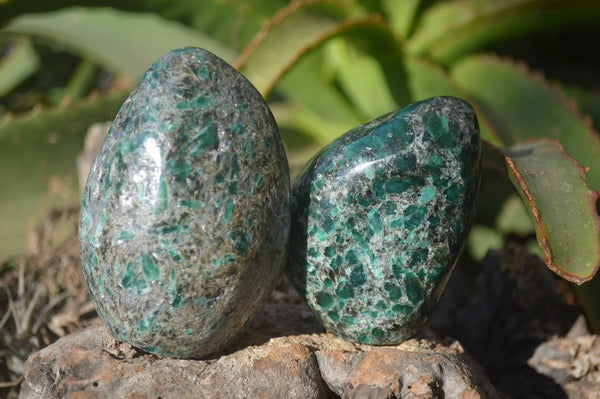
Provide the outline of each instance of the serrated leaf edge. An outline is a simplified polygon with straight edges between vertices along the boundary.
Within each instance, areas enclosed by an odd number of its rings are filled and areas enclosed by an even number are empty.
[[[299,48],[293,57],[292,56],[271,81],[262,88],[261,93],[265,99],[280,80],[298,61],[303,56],[310,51],[329,39],[349,29],[362,26],[378,25],[387,26],[382,15],[378,13],[372,13],[364,16],[347,18],[335,23],[332,29],[326,31],[315,40]],[[246,47],[233,65],[237,70],[242,70],[247,63],[268,36],[272,29],[278,26],[301,9],[308,7],[317,3],[325,3],[328,1],[320,0],[294,0],[285,7],[281,9],[270,19],[264,22],[261,29]]]
[[[513,1],[504,1],[491,2],[481,9],[469,9],[463,13],[465,17],[453,21],[445,31],[445,33],[457,31],[464,35],[464,32],[479,26],[486,27],[505,23],[509,20],[511,15],[515,14],[520,10],[521,14],[537,16],[548,11],[538,6],[544,4],[546,0]],[[456,35],[448,35],[436,30],[433,35],[421,26],[424,19],[444,8],[465,7],[465,5],[455,4],[461,2],[441,2],[432,6],[424,12],[417,22],[411,36],[408,41],[408,48],[411,52],[422,55],[426,54],[445,65],[451,64],[463,57],[459,56],[449,60],[439,55],[440,49],[452,47],[456,44]],[[564,2],[551,11],[561,11],[576,10],[578,6],[584,5],[585,1],[570,3]],[[439,39],[446,40],[445,44],[440,47]]]
[[[592,119],[587,115],[583,114],[577,105],[576,101],[570,98],[563,93],[558,86],[551,82],[541,70],[533,69],[525,62],[521,60],[506,56],[502,56],[492,53],[476,53],[464,57],[461,61],[472,57],[507,64],[517,69],[517,71],[540,84],[543,88],[548,90],[551,94],[555,96],[559,103],[565,106],[573,115],[579,121],[588,129],[590,139],[594,141],[600,146],[600,135],[593,126]]]
[[[494,141],[489,144],[493,146],[498,145],[502,142],[500,136],[481,110],[478,105],[464,90],[449,72],[439,64],[424,57],[412,54],[407,56],[419,62],[426,64],[431,68],[435,70],[439,73],[444,76],[448,84],[459,93],[461,98],[468,102],[475,111],[478,119],[478,123],[485,126],[491,134]]]
[[[233,67],[238,70],[241,70],[251,57],[254,52],[265,40],[272,29],[282,23],[286,19],[295,13],[301,8],[303,8],[315,3],[324,1],[322,0],[292,0],[288,5],[280,9],[270,18],[263,21],[260,29],[245,47],[242,52],[234,62]]]
[[[581,277],[568,273],[561,269],[554,263],[551,248],[549,243],[540,211],[521,173],[519,172],[511,158],[506,154],[502,148],[495,147],[495,149],[503,158],[525,197],[529,205],[538,230],[540,234],[540,238],[545,263],[548,268],[561,277],[569,281],[579,285],[592,279],[596,274],[600,268],[600,258],[598,261],[590,275],[586,277]],[[559,140],[545,138],[530,141],[548,141],[559,148],[572,163],[579,172],[585,186],[590,189],[592,194],[589,200],[594,210],[600,196],[600,192],[592,190],[589,186],[585,177],[587,170],[572,157],[568,153],[562,145]],[[600,234],[600,216],[596,214],[595,223]]]

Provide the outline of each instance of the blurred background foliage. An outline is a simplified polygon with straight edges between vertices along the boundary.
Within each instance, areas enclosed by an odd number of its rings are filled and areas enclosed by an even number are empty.
[[[303,0],[153,0],[89,1],[83,6],[73,1],[0,0],[0,171],[0,262],[34,250],[30,232],[50,210],[78,203],[80,193],[76,164],[88,128],[94,123],[112,120],[129,92],[152,62],[174,47],[193,46],[207,48],[239,69],[266,96],[281,130],[293,174],[320,148],[351,128],[415,101],[439,95],[454,95],[468,100],[477,110],[484,141],[482,183],[476,221],[467,247],[470,258],[480,260],[490,248],[501,248],[509,241],[516,241],[540,255],[556,274],[581,286],[574,288],[588,313],[590,323],[600,328],[600,281],[591,279],[600,265],[600,222],[596,204],[600,187],[600,61],[591,42],[600,35],[600,2],[589,0],[472,0],[450,1],[418,0]]]

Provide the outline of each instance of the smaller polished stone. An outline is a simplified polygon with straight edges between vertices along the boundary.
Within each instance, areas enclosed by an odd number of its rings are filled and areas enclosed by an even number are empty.
[[[82,199],[79,232],[83,271],[98,314],[115,337],[149,352],[172,357],[201,357],[224,349],[242,333],[262,306],[280,277],[285,263],[289,228],[289,171],[286,157],[273,116],[261,95],[240,73],[214,54],[199,48],[173,50],[154,63],[122,106],[92,167]]]
[[[396,344],[411,337],[426,321],[441,295],[465,243],[474,211],[480,171],[480,137],[475,113],[467,103],[454,97],[436,97],[409,106],[362,125],[345,134],[325,148],[312,159],[296,179],[292,191],[292,222],[287,270],[292,282],[327,329],[338,336],[363,343],[382,345]]]

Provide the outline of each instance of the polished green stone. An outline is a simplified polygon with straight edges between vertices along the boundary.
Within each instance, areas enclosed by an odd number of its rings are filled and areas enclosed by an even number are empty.
[[[82,198],[79,235],[83,271],[99,315],[115,337],[153,353],[179,357],[199,357],[221,350],[235,339],[263,305],[283,271],[289,231],[289,170],[282,143],[273,116],[258,91],[240,74],[218,57],[202,49],[186,48],[170,52],[152,65],[123,105],[93,166]]]
[[[436,97],[388,114],[346,133],[315,156],[297,178],[292,190],[292,219],[288,272],[293,283],[328,330],[344,338],[370,344],[395,344],[412,336],[426,321],[432,309],[438,301],[464,244],[473,215],[480,170],[480,140],[476,116],[472,108],[462,100],[451,97]]]

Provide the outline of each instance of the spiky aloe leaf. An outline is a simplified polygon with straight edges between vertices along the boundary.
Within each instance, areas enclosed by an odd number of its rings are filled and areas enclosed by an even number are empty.
[[[597,225],[600,219],[596,210],[597,191],[600,187],[600,141],[588,118],[582,116],[574,103],[569,100],[540,74],[532,72],[522,64],[494,56],[480,55],[464,58],[452,68],[451,75],[457,84],[476,105],[478,110],[489,122],[503,147],[501,151],[514,182],[535,221],[537,236],[548,267],[568,280],[580,284],[592,278],[600,266],[600,253],[596,247],[600,244]],[[583,174],[581,164],[588,172]]]
[[[532,33],[568,27],[596,26],[600,21],[600,3],[587,0],[562,1],[558,0],[465,0],[467,1],[439,2],[427,9],[418,20],[414,31],[408,42],[408,49],[416,54],[425,55],[447,66],[465,55],[488,45]]]
[[[303,56],[308,52],[331,38],[349,31],[358,29],[387,30],[382,23],[382,17],[378,14],[370,14],[338,19],[320,13],[310,12],[308,6],[321,2],[293,1],[287,6],[281,9],[266,23],[244,50],[234,65],[238,69],[252,82],[266,98],[274,87],[287,71]]]
[[[132,85],[154,61],[172,49],[188,46],[202,47],[231,62],[235,57],[235,53],[226,46],[207,35],[176,22],[164,19],[157,15],[146,13],[131,13],[111,9],[74,7],[52,12],[37,14],[25,14],[10,21],[0,32],[4,34],[15,34],[26,35],[70,49],[73,53],[78,54],[110,70],[121,74],[128,78]]]
[[[600,266],[600,218],[596,210],[596,203],[600,194],[589,187],[585,179],[585,169],[578,164],[576,160],[570,157],[558,141],[549,139],[539,139],[500,150],[504,157],[512,180],[526,203],[534,221],[539,245],[542,249],[547,266],[557,274],[570,281],[580,284],[592,278]]]
[[[12,255],[24,253],[27,249],[27,231],[53,207],[77,201],[79,197],[79,189],[76,164],[77,154],[83,150],[83,140],[88,127],[95,122],[111,120],[127,96],[126,92],[120,91],[103,96],[99,96],[57,107],[35,111],[25,115],[5,119],[0,122],[0,168],[3,172],[0,176],[0,218],[3,222],[0,226],[0,260]]]
[[[15,41],[7,55],[0,59],[0,97],[4,96],[21,83],[39,68],[39,58],[33,49],[30,41],[24,38]]]

